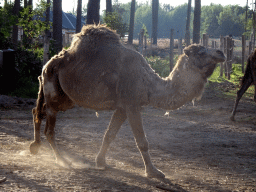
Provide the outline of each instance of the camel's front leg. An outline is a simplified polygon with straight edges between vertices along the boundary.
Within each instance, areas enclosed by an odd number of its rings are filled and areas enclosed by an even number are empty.
[[[120,108],[115,111],[112,117],[109,125],[104,137],[102,145],[100,150],[96,158],[96,166],[101,168],[105,168],[106,165],[105,160],[105,156],[110,144],[115,138],[122,125],[127,118],[125,110]]]
[[[137,146],[139,149],[143,158],[145,167],[145,172],[147,177],[164,178],[165,176],[162,172],[154,167],[151,161],[150,156],[148,150],[148,142],[145,135],[143,128],[141,114],[140,115],[140,110],[136,107],[127,107],[127,114],[135,139]]]
[[[64,159],[60,154],[58,149],[57,148],[55,141],[55,134],[54,127],[55,129],[56,118],[57,112],[51,109],[47,109],[46,125],[45,130],[45,134],[47,138],[47,139],[51,146],[54,151],[56,158],[56,162],[61,166],[68,168],[70,168],[70,165],[71,163]]]

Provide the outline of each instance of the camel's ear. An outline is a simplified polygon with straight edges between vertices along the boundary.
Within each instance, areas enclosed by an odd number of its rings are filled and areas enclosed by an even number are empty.
[[[188,56],[194,55],[197,54],[201,55],[202,54],[206,52],[206,51],[205,47],[196,45],[192,45],[190,46],[189,46],[184,49],[184,53]]]
[[[183,50],[185,54],[189,57],[191,54],[192,53],[190,49],[186,48]]]

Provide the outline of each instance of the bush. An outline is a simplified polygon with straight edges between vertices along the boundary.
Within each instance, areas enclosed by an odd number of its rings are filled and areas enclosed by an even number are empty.
[[[21,97],[28,98],[35,98],[37,97],[38,87],[38,77],[41,73],[42,67],[42,61],[43,49],[39,48],[33,51],[31,50],[27,50],[21,47],[20,47],[16,50],[15,55],[15,68],[9,69],[5,71],[1,70],[0,75],[1,81],[0,83],[2,84],[1,88],[7,86],[2,86],[7,83],[6,82],[6,81],[10,81],[10,86],[5,89],[1,89],[0,94],[2,94]]]
[[[162,77],[166,77],[169,76],[170,72],[169,57],[164,58],[166,59],[161,59],[160,57],[156,56],[149,56],[151,57],[146,57],[147,62],[148,62],[155,71],[157,73]],[[174,63],[176,63],[178,56],[177,54],[174,59]]]

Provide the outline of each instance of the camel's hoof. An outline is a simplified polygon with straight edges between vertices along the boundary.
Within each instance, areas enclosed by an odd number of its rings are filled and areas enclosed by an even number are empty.
[[[234,116],[231,116],[230,119],[231,121],[235,121]]]
[[[98,156],[97,155],[95,162],[96,160],[96,167],[101,169],[105,169],[106,167],[106,165],[105,158],[101,158]]]
[[[149,178],[157,178],[161,179],[165,178],[165,176],[163,172],[159,170],[154,167],[153,169],[149,171],[147,169],[146,174],[146,176]]]
[[[59,157],[56,159],[56,163],[60,166],[67,169],[71,169],[72,168],[71,165],[72,167],[72,162],[70,162],[65,159],[61,157]]]
[[[41,144],[37,142],[32,142],[30,145],[30,150],[31,154],[36,155],[38,152]]]

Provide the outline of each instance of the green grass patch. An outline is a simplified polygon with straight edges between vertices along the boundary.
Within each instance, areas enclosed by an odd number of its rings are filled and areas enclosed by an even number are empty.
[[[224,88],[223,90],[223,86],[216,87],[216,89],[223,91],[224,96],[229,97],[235,98],[236,96],[236,94],[240,87],[240,83],[244,75],[242,72],[241,64],[233,64],[231,76],[230,74],[230,80],[227,79],[223,73],[223,77],[220,77],[220,67],[219,63],[212,75],[209,79],[209,81],[216,83],[218,83],[221,85],[225,84],[225,82],[228,82],[233,84],[234,85],[233,88],[227,89],[229,88]],[[248,89],[243,96],[243,97],[247,97],[250,98],[254,96],[254,87],[252,86],[248,88]]]

